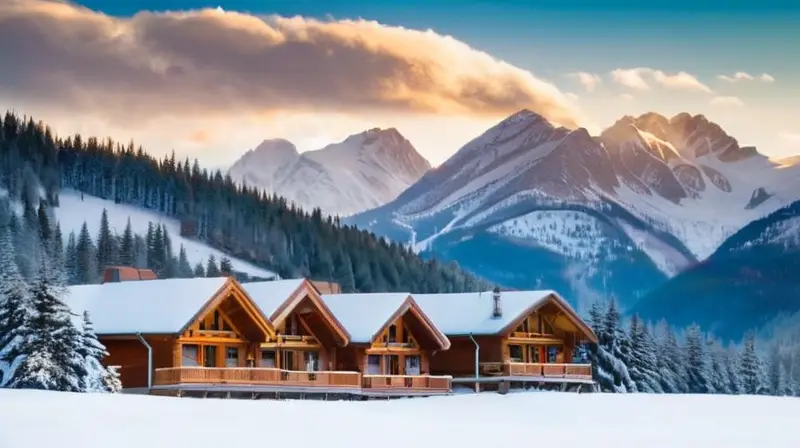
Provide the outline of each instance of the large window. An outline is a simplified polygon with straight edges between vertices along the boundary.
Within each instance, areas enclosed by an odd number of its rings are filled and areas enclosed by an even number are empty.
[[[421,375],[421,363],[420,356],[415,355],[413,356],[406,356],[405,361],[405,375]]]
[[[376,375],[381,374],[381,355],[368,355],[367,364],[367,372],[365,373],[372,375]]]
[[[239,349],[236,347],[226,347],[226,354],[225,363],[226,367],[239,367]]]
[[[199,366],[198,358],[199,352],[199,347],[196,345],[182,345],[181,365],[190,367],[195,366]]]
[[[315,351],[305,351],[304,354],[304,360],[306,371],[319,371],[319,354]]]
[[[203,348],[203,367],[217,367],[217,346],[211,345],[204,345]]]
[[[511,362],[523,362],[523,353],[522,346],[518,345],[509,345],[509,357]]]
[[[275,350],[262,350],[261,355],[260,367],[269,368],[275,368],[277,365],[276,360],[277,358]]]

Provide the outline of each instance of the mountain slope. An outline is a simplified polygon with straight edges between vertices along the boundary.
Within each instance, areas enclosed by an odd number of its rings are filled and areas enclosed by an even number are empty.
[[[373,129],[351,136],[339,143],[329,145],[321,149],[300,154],[292,143],[282,139],[268,140],[244,155],[230,168],[229,173],[234,179],[279,195],[307,210],[320,207],[324,213],[346,216],[385,204],[393,199],[430,169],[430,165],[395,128],[385,130]]]
[[[645,318],[654,320],[664,318],[674,325],[684,325],[695,322],[724,338],[739,339],[749,329],[762,329],[778,318],[790,316],[800,311],[800,246],[800,200],[761,219],[754,221],[726,240],[715,253],[702,263],[678,275],[665,285],[646,297],[634,309]]]
[[[579,304],[597,294],[615,294],[624,306],[630,306],[646,292],[710,254],[725,238],[751,220],[774,210],[800,196],[798,168],[785,169],[757,153],[754,148],[743,147],[704,117],[680,114],[670,119],[656,114],[645,114],[638,118],[624,117],[598,137],[591,137],[585,129],[557,128],[533,112],[525,110],[515,113],[464,146],[443,165],[431,171],[391,203],[346,220],[399,241],[409,241],[417,250],[441,254],[480,274],[513,287],[535,287],[540,284],[572,293]]]

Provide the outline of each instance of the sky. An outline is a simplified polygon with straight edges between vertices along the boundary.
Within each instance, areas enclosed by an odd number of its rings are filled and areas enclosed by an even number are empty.
[[[78,132],[140,143],[157,156],[174,150],[179,157],[199,158],[206,166],[226,167],[247,150],[270,138],[287,138],[302,151],[317,149],[373,127],[396,127],[434,166],[443,162],[461,146],[518,109],[528,108],[565,127],[583,126],[595,134],[624,116],[654,111],[670,117],[680,112],[705,115],[739,140],[776,159],[800,153],[800,3],[772,1],[651,0],[647,2],[551,0],[460,1],[442,0],[373,1],[163,0],[1,0],[0,11],[0,109],[11,109],[51,124],[59,134]]]

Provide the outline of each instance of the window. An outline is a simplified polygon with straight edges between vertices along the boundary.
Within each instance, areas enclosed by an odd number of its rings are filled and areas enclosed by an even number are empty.
[[[368,355],[367,364],[367,374],[372,375],[377,375],[381,374],[381,355]]]
[[[239,367],[239,349],[236,347],[226,347],[226,352],[225,367]]]
[[[544,317],[540,316],[540,324],[541,332],[542,334],[551,335],[554,333],[552,326]]]
[[[220,315],[218,310],[215,310],[213,316],[213,320],[211,323],[211,330],[218,331],[219,327]]]
[[[199,349],[197,345],[182,345],[181,366],[187,366],[191,367],[199,365],[198,360]]]
[[[216,358],[217,354],[217,347],[212,345],[204,345],[203,348],[203,367],[217,367],[217,362]]]
[[[405,359],[405,375],[420,375],[421,369],[421,362],[420,357],[415,355],[416,356],[407,356]]]
[[[540,363],[540,351],[538,346],[536,346],[530,345],[532,346],[528,346],[528,362],[531,363]]]
[[[518,345],[509,345],[509,355],[510,361],[515,362],[523,362],[523,354],[522,347]]]
[[[277,356],[275,350],[262,350],[261,355],[260,367],[269,368],[275,368],[277,364],[276,363]]]
[[[393,343],[397,342],[397,331],[396,324],[395,326],[394,324],[389,327],[388,332],[388,341],[389,343]]]
[[[304,354],[304,360],[306,371],[315,371],[319,370],[319,357],[317,352],[313,351],[305,351]]]
[[[388,375],[400,375],[400,370],[399,355],[384,355],[385,359],[386,357],[385,363],[388,367]]]
[[[563,363],[563,355],[561,355],[561,347],[557,346],[547,346],[547,363]]]

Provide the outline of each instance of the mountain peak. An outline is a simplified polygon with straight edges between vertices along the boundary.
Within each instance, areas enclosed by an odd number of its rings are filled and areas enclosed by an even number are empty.
[[[265,139],[255,148],[248,152],[261,153],[278,153],[299,154],[295,145],[291,142],[282,138],[275,138],[271,139]]]

